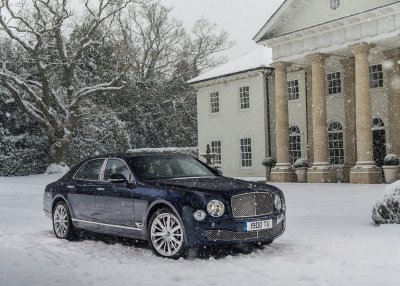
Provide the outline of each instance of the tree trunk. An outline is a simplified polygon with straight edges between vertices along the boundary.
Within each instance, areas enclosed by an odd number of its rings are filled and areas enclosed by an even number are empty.
[[[62,164],[62,163],[66,165],[68,164],[68,157],[70,142],[66,137],[64,137],[57,140],[51,145],[50,156],[50,163],[58,164]]]

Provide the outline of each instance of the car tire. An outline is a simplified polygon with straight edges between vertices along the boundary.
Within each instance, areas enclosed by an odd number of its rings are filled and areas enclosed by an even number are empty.
[[[59,201],[53,209],[52,219],[53,225],[53,230],[56,237],[60,239],[73,240],[77,238],[78,234],[77,229],[73,226],[69,209],[67,205],[64,201]]]
[[[256,247],[252,244],[236,244],[238,245],[234,245],[234,249],[237,251],[238,251],[243,254],[249,254],[253,252],[254,252],[254,247]]]
[[[149,221],[147,230],[150,247],[156,255],[161,257],[173,259],[177,259],[185,255],[186,248],[185,236],[183,226],[181,222],[175,213],[171,209],[167,208],[161,208],[156,211],[151,217]]]

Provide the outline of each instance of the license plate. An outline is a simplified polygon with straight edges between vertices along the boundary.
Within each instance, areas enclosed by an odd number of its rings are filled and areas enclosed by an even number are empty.
[[[244,228],[245,226],[245,231],[255,231],[260,230],[271,229],[273,226],[272,220],[264,220],[262,221],[246,222]]]

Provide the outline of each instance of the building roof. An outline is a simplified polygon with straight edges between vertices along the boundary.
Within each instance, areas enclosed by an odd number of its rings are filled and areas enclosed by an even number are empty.
[[[279,20],[282,15],[286,10],[295,0],[285,0],[281,5],[258,32],[254,37],[253,40],[257,43],[261,41],[267,31]]]
[[[246,54],[241,57],[228,62],[218,67],[208,71],[188,81],[189,85],[190,84],[207,81],[236,74],[261,69],[271,68],[270,65],[272,62],[272,50],[268,48],[260,47],[259,48],[250,53]]]
[[[380,1],[374,1],[375,6],[372,7],[365,10],[359,10],[347,13],[339,17],[335,17],[332,19],[320,22],[314,23],[309,26],[281,34],[278,33],[280,28],[286,24],[291,17],[295,10],[299,8],[304,3],[308,2],[305,0],[284,0],[281,5],[258,32],[253,39],[257,44],[263,44],[263,41],[278,37],[287,35],[291,34],[295,32],[303,31],[311,28],[334,22],[338,20],[344,19],[370,12],[380,8],[387,7],[398,4],[400,0],[395,1],[391,3],[380,3]]]

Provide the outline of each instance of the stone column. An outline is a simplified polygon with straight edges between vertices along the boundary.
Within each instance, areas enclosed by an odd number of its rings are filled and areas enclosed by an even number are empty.
[[[376,166],[373,156],[373,145],[372,122],[371,94],[370,85],[369,64],[368,60],[369,52],[373,45],[362,43],[351,46],[351,47],[355,55],[355,82],[356,104],[356,126],[357,148],[357,162],[355,167],[351,169],[350,178],[351,183],[365,184],[380,183],[382,179],[382,170]]]
[[[276,145],[277,163],[276,167],[271,170],[271,182],[292,182],[296,181],[296,176],[293,169],[291,167],[289,155],[289,124],[288,105],[287,82],[287,70],[289,63],[279,62],[272,65],[275,69],[275,102],[276,110],[275,114],[276,120]]]
[[[305,71],[306,75],[306,83],[307,105],[307,126],[308,136],[307,140],[308,144],[307,149],[308,160],[311,165],[314,161],[313,139],[313,127],[312,106],[312,69],[309,65],[309,67],[306,67]]]
[[[390,63],[391,67],[388,71],[388,75],[389,109],[389,153],[394,154],[400,156],[400,62],[400,48],[395,49],[387,51],[384,53],[387,59]]]
[[[345,148],[345,164],[343,172],[344,182],[350,182],[350,171],[352,167],[356,164],[357,158],[356,151],[357,153],[356,140],[356,127],[354,123],[356,122],[355,91],[355,58],[349,58],[340,61],[343,69],[344,90],[345,104],[345,131],[344,129],[345,140],[344,144]]]
[[[317,53],[306,57],[311,62],[312,74],[312,114],[313,138],[314,162],[308,173],[308,181],[311,183],[330,183],[335,182],[335,174],[334,169],[330,168],[328,156],[328,141],[327,120],[326,97],[326,81],[325,62],[327,55]]]

